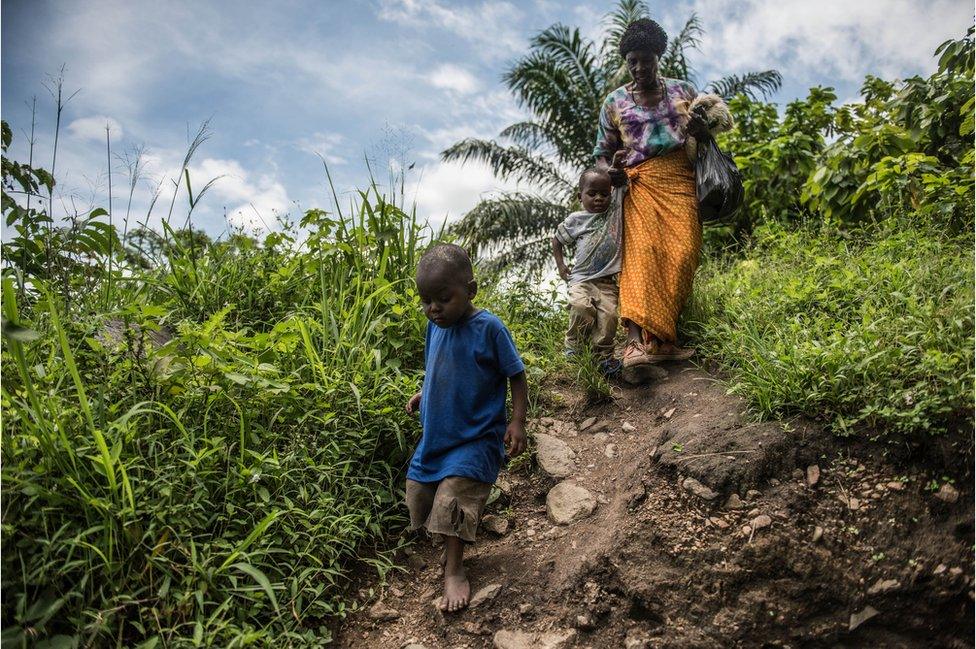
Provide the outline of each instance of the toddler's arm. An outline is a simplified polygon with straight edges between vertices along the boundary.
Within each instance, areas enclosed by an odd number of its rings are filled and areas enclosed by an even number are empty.
[[[512,419],[507,428],[504,438],[504,443],[511,457],[515,457],[522,453],[526,447],[525,425],[528,405],[528,393],[526,375],[523,371],[509,378],[513,406]]]
[[[563,255],[563,245],[556,237],[552,237],[552,248],[553,254],[560,277],[565,281],[568,281],[570,273],[570,268],[565,263]]]
[[[620,149],[614,153],[611,165],[608,170],[613,186],[616,187],[625,186],[628,181],[623,165],[623,162],[628,152],[626,149]]]
[[[409,414],[414,414],[415,412],[419,412],[419,408],[421,400],[422,393],[417,391],[408,401],[406,405],[406,412]]]

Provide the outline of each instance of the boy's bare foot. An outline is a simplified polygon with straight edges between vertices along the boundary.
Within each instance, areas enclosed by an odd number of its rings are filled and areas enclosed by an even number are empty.
[[[444,594],[441,601],[440,607],[443,612],[455,612],[467,607],[470,595],[470,584],[462,567],[458,571],[449,573],[445,570],[444,581]]]

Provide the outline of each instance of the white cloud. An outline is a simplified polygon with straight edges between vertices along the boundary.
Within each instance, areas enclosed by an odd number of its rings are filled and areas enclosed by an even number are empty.
[[[435,87],[452,91],[463,94],[469,94],[479,89],[480,85],[477,79],[470,73],[466,70],[457,66],[450,64],[443,64],[436,69],[429,78],[429,82]]]
[[[329,165],[342,165],[347,164],[348,160],[335,152],[348,145],[344,136],[338,133],[330,132],[317,132],[310,136],[300,138],[296,144],[299,149],[308,153],[318,156],[322,156]]]
[[[121,124],[113,118],[102,115],[88,117],[80,118],[75,120],[70,123],[67,128],[70,134],[75,137],[84,140],[93,140],[104,143],[106,138],[106,125],[113,140],[117,140],[123,137],[123,130]]]
[[[275,228],[276,215],[284,215],[289,210],[290,203],[286,188],[271,175],[260,175],[254,181],[238,161],[211,158],[207,158],[196,164],[191,164],[190,171],[191,180],[198,191],[212,179],[216,179],[209,191],[209,195],[223,203],[227,219],[231,226],[253,231],[271,230]]]
[[[703,20],[707,36],[703,39],[701,57],[712,68],[737,72],[775,67],[788,76],[799,80],[830,83],[831,78],[858,83],[868,71],[886,79],[898,76],[906,69],[927,70],[934,68],[933,51],[944,39],[960,36],[972,19],[972,1],[939,0],[923,3],[908,0],[823,0],[813,3],[803,0],[695,0],[694,9]]]
[[[435,163],[422,168],[417,179],[409,183],[406,192],[408,198],[413,196],[416,202],[418,215],[429,220],[436,228],[442,223],[457,220],[477,204],[481,199],[497,195],[501,192],[519,189],[517,183],[498,180],[487,167],[481,164],[469,162],[462,166],[456,163]]]
[[[480,46],[479,54],[497,58],[504,57],[523,50],[526,43],[518,27],[524,22],[524,14],[519,8],[508,2],[487,0],[476,6],[450,6],[437,0],[381,0],[378,15],[380,19],[404,25],[423,29],[433,25]]]

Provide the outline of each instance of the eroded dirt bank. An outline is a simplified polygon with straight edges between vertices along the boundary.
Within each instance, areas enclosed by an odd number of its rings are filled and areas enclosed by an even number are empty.
[[[422,541],[405,561],[411,568],[372,586],[379,596],[364,612],[354,615],[337,636],[337,646],[399,649],[403,647],[594,647],[973,647],[973,516],[971,476],[961,476],[953,486],[935,492],[927,471],[890,462],[870,447],[851,448],[803,421],[750,423],[743,403],[708,374],[688,366],[670,366],[668,379],[650,386],[620,388],[615,402],[586,408],[569,385],[553,385],[548,416],[531,423],[539,443],[538,461],[501,476],[502,496],[491,505],[481,540],[465,560],[476,601],[470,610],[445,617],[435,606],[439,592],[439,548]]]

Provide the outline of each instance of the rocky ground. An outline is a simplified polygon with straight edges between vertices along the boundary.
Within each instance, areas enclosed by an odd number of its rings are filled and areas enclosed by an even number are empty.
[[[588,406],[570,385],[552,385],[547,416],[531,423],[536,456],[499,477],[500,497],[489,506],[480,541],[465,557],[474,597],[468,610],[448,616],[439,612],[439,549],[428,541],[418,542],[404,559],[405,569],[370,587],[376,596],[339,631],[337,646],[400,649],[455,647],[508,649],[590,647],[972,647],[974,626],[973,554],[974,538],[971,474],[953,485],[921,468],[892,463],[876,447],[844,445],[805,421],[752,423],[743,404],[710,375],[690,366],[670,366],[668,377],[649,386],[616,388],[614,402]]]

